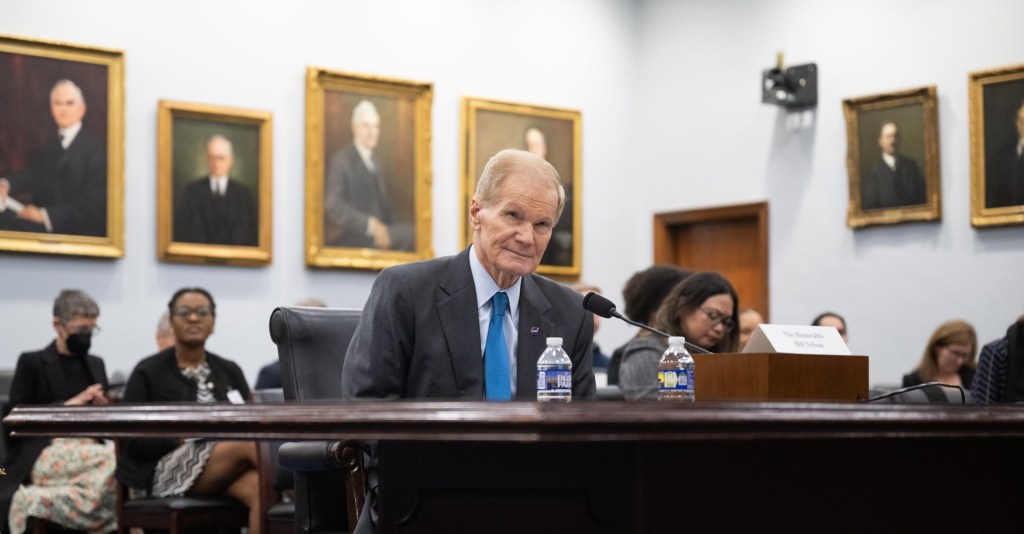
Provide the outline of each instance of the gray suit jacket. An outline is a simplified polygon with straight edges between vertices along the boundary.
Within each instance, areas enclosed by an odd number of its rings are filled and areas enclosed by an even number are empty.
[[[346,399],[443,398],[484,399],[484,373],[475,289],[471,272],[467,248],[457,255],[384,269],[375,281],[359,325],[348,349],[342,375],[342,396]],[[595,397],[596,390],[592,366],[593,316],[582,307],[582,297],[577,293],[540,275],[523,276],[520,298],[516,388],[518,400],[536,400],[536,362],[545,348],[547,336],[563,337],[563,346],[573,362],[573,399],[587,399]]]

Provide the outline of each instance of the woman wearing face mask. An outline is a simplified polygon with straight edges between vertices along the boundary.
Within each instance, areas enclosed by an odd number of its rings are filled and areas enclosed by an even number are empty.
[[[249,506],[249,534],[260,534],[259,480],[256,468],[257,452],[255,442],[190,440],[155,438],[123,439],[116,475],[124,484],[155,497],[182,496],[231,496]],[[168,305],[175,342],[173,346],[140,361],[133,370],[126,384],[122,400],[127,403],[158,402],[197,402],[201,403],[240,402],[249,398],[250,391],[240,367],[234,362],[207,351],[204,346],[215,327],[216,307],[213,297],[204,288],[181,288],[172,297]]]
[[[109,531],[116,528],[116,485],[113,475],[115,464],[113,445],[82,438],[9,440],[7,476],[0,477],[0,517],[7,517],[11,533],[19,534],[25,530],[28,517],[41,518],[69,529]],[[109,404],[104,392],[108,384],[103,359],[89,354],[92,337],[100,331],[97,322],[99,308],[90,296],[80,290],[63,290],[55,301],[52,319],[57,338],[42,351],[23,353],[19,358],[10,390],[10,406],[41,404],[102,405]]]
[[[654,315],[652,327],[673,336],[684,336],[687,341],[715,353],[736,352],[738,343],[738,298],[731,284],[723,277],[716,273],[705,272],[691,275],[674,287],[665,298]],[[667,340],[657,335],[643,332],[625,346],[620,371],[620,386],[626,400],[657,399],[659,387],[657,368],[658,362],[667,347]]]

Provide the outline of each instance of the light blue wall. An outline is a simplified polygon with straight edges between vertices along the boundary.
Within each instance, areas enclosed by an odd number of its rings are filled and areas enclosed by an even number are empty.
[[[600,217],[601,206],[640,205],[637,189],[616,190],[631,167],[623,158],[621,144],[630,142],[636,36],[633,5],[611,0],[533,1],[501,3],[456,0],[422,1],[178,2],[163,4],[115,0],[95,2],[44,0],[0,1],[0,33],[120,49],[126,51],[126,120],[125,257],[116,262],[0,253],[0,367],[13,367],[19,352],[43,347],[54,336],[50,323],[52,301],[62,287],[79,287],[90,293],[101,303],[103,334],[95,340],[95,352],[107,358],[108,370],[127,373],[138,359],[154,351],[153,332],[158,317],[174,290],[185,285],[205,285],[218,301],[218,322],[209,349],[238,361],[253,382],[261,365],[277,357],[266,326],[273,307],[316,295],[332,306],[362,307],[375,274],[369,271],[311,270],[304,266],[304,164],[305,70],[308,65],[434,83],[432,144],[434,247],[439,256],[459,251],[459,101],[465,95],[577,109],[583,114],[586,227],[584,250],[585,277],[607,287],[617,287],[634,266],[631,251],[612,249],[607,244],[633,242],[634,226],[622,217]],[[164,99],[264,110],[273,112],[274,262],[267,268],[216,267],[161,263],[156,260],[156,196],[157,102]],[[608,329],[611,346],[630,334]]]
[[[160,6],[130,1],[4,0],[0,2],[0,33],[121,49],[126,51],[126,257],[115,261],[0,254],[0,367],[12,366],[19,351],[42,347],[51,339],[50,304],[61,287],[83,287],[101,302],[104,333],[94,344],[112,371],[128,372],[137,359],[152,352],[154,323],[171,293],[182,285],[204,285],[218,298],[219,318],[210,349],[239,361],[252,381],[260,365],[276,357],[265,326],[272,307],[315,295],[335,306],[362,306],[374,273],[309,270],[303,261],[304,75],[306,65],[433,82],[434,248],[439,255],[457,252],[459,239],[459,98],[474,96],[580,109],[584,117],[584,277],[621,302],[620,287],[627,277],[651,262],[652,213],[768,199],[770,203],[772,321],[802,324],[826,307],[848,315],[853,352],[872,355],[871,382],[894,382],[914,365],[931,330],[942,320],[960,316],[974,323],[982,339],[996,338],[1023,309],[1024,227],[976,231],[969,226],[967,72],[1023,62],[1024,37],[1017,28],[1024,6],[1018,2],[862,2],[661,0],[392,1],[210,2],[185,1]],[[159,98],[273,111],[274,127],[274,263],[264,268],[207,267],[156,262],[156,111]],[[938,85],[943,201],[943,222],[851,231],[845,227],[846,179],[842,99],[932,84]],[[789,63],[818,62],[821,74],[817,112],[798,115],[760,104],[759,75],[783,49]],[[633,331],[605,321],[597,339],[608,351],[622,343]]]
[[[764,200],[770,203],[770,290],[772,323],[805,324],[820,312],[830,308],[847,316],[852,352],[869,355],[872,383],[894,383],[915,366],[932,331],[944,320],[961,317],[974,324],[982,341],[997,338],[1024,309],[1024,227],[976,230],[970,226],[968,72],[1024,62],[1024,33],[1019,31],[1024,5],[1014,1],[944,2],[907,1],[819,2],[799,0],[774,1],[646,0],[639,3],[639,71],[640,174],[653,184],[642,204],[651,212]],[[928,85],[938,86],[942,204],[942,222],[851,230],[844,225],[848,194],[843,99]],[[813,113],[792,113],[760,103],[759,73],[774,64],[776,51],[785,51],[787,64],[817,63],[819,70],[819,104]],[[641,256],[651,254],[649,226],[637,220]]]

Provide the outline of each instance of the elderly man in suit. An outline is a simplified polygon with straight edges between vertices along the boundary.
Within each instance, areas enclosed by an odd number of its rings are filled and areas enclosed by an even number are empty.
[[[571,289],[535,273],[566,200],[557,171],[541,157],[526,151],[510,149],[498,153],[487,163],[470,204],[469,216],[473,230],[472,245],[457,255],[387,268],[377,277],[345,360],[341,392],[346,399],[440,398],[478,400],[536,399],[536,361],[544,350],[546,336],[560,337],[573,365],[573,399],[591,399],[596,393],[591,356],[594,325],[592,315],[582,308],[582,297]],[[494,312],[499,315],[505,350],[485,350],[489,336],[496,335],[489,323]]]
[[[196,179],[186,186],[175,209],[174,222],[174,241],[193,243],[246,246],[256,246],[258,242],[258,220],[256,204],[252,193],[242,182],[230,176],[234,156],[232,142],[223,136],[218,134],[211,137],[207,143],[207,161],[209,175]]]
[[[327,236],[327,244],[332,246],[404,250],[413,250],[412,228],[410,224],[398,223],[391,195],[383,178],[382,164],[375,154],[380,138],[380,115],[372,102],[364,100],[358,103],[353,110],[351,121],[353,139],[352,143],[332,155],[329,162],[325,186],[325,220],[330,232]]]
[[[892,121],[883,123],[878,141],[881,152],[880,158],[863,179],[861,184],[862,210],[892,208],[926,203],[926,183],[919,166],[913,159],[898,153],[899,147],[899,133],[897,125]]]
[[[83,128],[82,121],[86,113],[86,104],[81,89],[71,80],[61,79],[53,86],[50,96],[51,113],[58,129],[57,134],[32,155],[26,168],[0,179],[0,229],[100,237],[107,235],[107,170],[106,149]]]
[[[1017,108],[1015,119],[1016,130],[1018,135],[1002,146],[996,154],[995,166],[990,167],[994,172],[986,172],[985,189],[985,208],[993,208],[1024,205],[1024,101]]]

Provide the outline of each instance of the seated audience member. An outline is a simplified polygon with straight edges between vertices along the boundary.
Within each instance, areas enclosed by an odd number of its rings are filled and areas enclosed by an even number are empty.
[[[745,347],[751,336],[758,326],[764,323],[763,317],[758,311],[753,308],[746,308],[740,311],[739,318],[739,342],[737,350],[742,351]]]
[[[115,461],[113,444],[85,438],[34,438],[12,440],[5,476],[0,476],[0,516],[11,533],[18,534],[25,531],[28,516],[40,518],[68,529],[87,531],[109,531],[116,528],[116,484],[113,477]],[[90,296],[80,290],[63,290],[54,302],[52,324],[57,336],[44,350],[22,353],[18,360],[10,392],[10,406],[51,404],[78,405],[104,405],[108,403],[105,393],[107,379],[104,362],[100,357],[89,354],[92,336],[100,332],[97,323],[100,308]]]
[[[977,338],[974,328],[963,320],[953,320],[944,323],[937,328],[930,337],[920,361],[912,373],[903,376],[903,388],[929,382],[939,382],[944,384],[959,385],[966,389],[970,388],[975,370],[975,357],[977,346]]]
[[[661,304],[654,317],[653,327],[674,336],[684,336],[689,342],[713,352],[735,352],[738,342],[738,333],[735,327],[738,321],[738,297],[730,283],[718,273],[705,272],[690,275],[672,289]],[[626,400],[657,399],[659,387],[657,365],[667,346],[667,340],[661,336],[643,331],[624,348],[620,373],[620,386]]]
[[[258,375],[255,389],[274,389],[283,387],[281,372],[281,364],[279,360],[275,360],[261,368]],[[317,307],[324,308],[328,306],[320,299],[314,298],[304,298],[295,303],[295,306],[306,307]]]
[[[1015,403],[1024,402],[1024,316],[1022,316],[1007,329],[1006,335],[985,345],[981,351],[971,387],[972,402],[980,404]]]
[[[157,497],[184,495],[191,496],[215,496],[228,495],[236,498],[249,507],[249,533],[260,534],[258,473],[256,469],[257,450],[254,442],[189,440],[154,438],[124,439],[116,470],[117,477],[121,482],[145,494]],[[242,372],[237,364],[205,350],[205,343],[214,330],[216,311],[214,299],[204,288],[184,288],[175,292],[168,305],[176,341],[174,346],[141,360],[130,374],[122,400],[127,403],[160,402],[190,402],[211,403],[229,401],[239,402],[249,397],[249,389]]]
[[[166,310],[159,319],[155,335],[155,340],[159,351],[165,350],[174,346],[175,342],[174,332],[171,326],[170,317],[170,313]]]
[[[592,352],[594,371],[607,371],[610,361],[610,357],[602,352],[598,344],[594,341]],[[572,289],[584,296],[591,292],[601,294],[601,290],[596,286],[580,282],[571,284]],[[595,335],[600,326],[600,316],[594,315],[594,329]]]
[[[624,315],[633,320],[648,325],[652,323],[654,314],[662,301],[672,288],[692,273],[691,272],[671,265],[655,265],[635,273],[628,279],[622,291],[624,300]],[[622,354],[628,342],[615,350],[612,355],[608,370],[608,385],[615,385],[619,383],[619,378]],[[640,335],[641,330],[634,338]]]
[[[824,312],[814,319],[811,324],[813,326],[831,326],[835,327],[845,343],[848,344],[848,333],[845,319],[837,313],[831,312]]]

